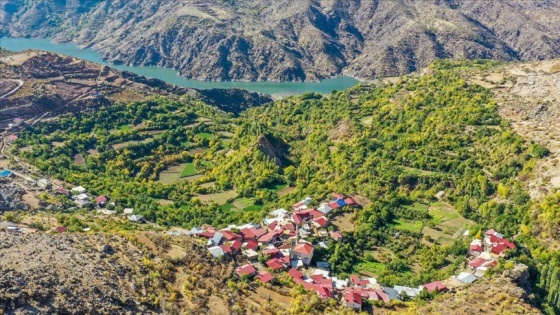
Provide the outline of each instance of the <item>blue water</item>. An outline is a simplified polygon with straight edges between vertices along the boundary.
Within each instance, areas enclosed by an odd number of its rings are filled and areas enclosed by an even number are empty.
[[[0,47],[13,51],[19,52],[28,49],[34,49],[63,54],[110,66],[119,70],[126,70],[144,76],[151,78],[156,78],[178,86],[202,89],[219,88],[239,88],[267,94],[273,94],[285,96],[301,94],[307,92],[315,92],[323,94],[329,93],[333,90],[341,90],[349,88],[359,83],[359,81],[353,78],[343,76],[324,80],[320,82],[212,82],[193,80],[189,80],[177,75],[177,71],[173,69],[154,66],[136,66],[114,65],[102,60],[99,54],[91,49],[81,49],[77,45],[70,43],[52,43],[49,39],[26,38],[5,38],[0,38]]]

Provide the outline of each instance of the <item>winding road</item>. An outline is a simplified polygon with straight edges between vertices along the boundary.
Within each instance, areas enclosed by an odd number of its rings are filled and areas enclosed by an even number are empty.
[[[11,91],[1,96],[0,95],[0,99],[6,98],[7,97],[18,91],[23,85],[24,83],[24,81],[16,79],[6,79],[6,81],[18,82],[18,86]]]

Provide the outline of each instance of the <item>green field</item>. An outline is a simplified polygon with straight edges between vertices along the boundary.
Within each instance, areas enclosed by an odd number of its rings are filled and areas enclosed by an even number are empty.
[[[213,137],[213,135],[209,133],[207,133],[201,132],[203,133],[198,133],[197,136],[199,136],[201,138],[205,139],[209,139]]]
[[[394,225],[396,229],[403,231],[407,231],[416,233],[420,233],[422,232],[423,224],[421,221],[416,221],[404,219],[397,219],[395,220],[394,221]]]
[[[359,273],[361,272],[365,272],[370,273],[376,275],[378,275],[386,269],[386,268],[385,264],[378,262],[367,262],[365,261],[358,264],[354,267],[354,270]]]
[[[131,129],[130,125],[124,124],[126,125],[122,125],[118,127],[120,128],[117,130],[122,131],[127,131]]]
[[[254,212],[259,211],[264,207],[261,205],[253,205],[249,206],[243,209],[243,211]]]
[[[194,175],[198,174],[195,166],[193,163],[186,163],[181,173],[180,177],[186,177]]]

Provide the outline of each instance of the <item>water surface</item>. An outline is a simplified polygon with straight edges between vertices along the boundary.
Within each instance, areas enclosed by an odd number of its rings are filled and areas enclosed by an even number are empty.
[[[105,65],[110,66],[119,70],[126,70],[146,77],[159,79],[178,86],[202,89],[221,88],[239,88],[267,94],[273,94],[285,96],[301,94],[307,92],[315,92],[323,94],[329,93],[333,90],[341,90],[349,88],[359,83],[359,81],[353,78],[343,76],[325,80],[318,82],[211,82],[186,79],[178,75],[176,70],[154,66],[137,66],[115,65],[109,63],[101,59],[100,55],[92,49],[82,49],[76,45],[71,43],[53,43],[49,39],[27,38],[5,38],[0,38],[0,47],[13,51],[19,52],[28,49],[34,49],[69,55],[75,57]]]

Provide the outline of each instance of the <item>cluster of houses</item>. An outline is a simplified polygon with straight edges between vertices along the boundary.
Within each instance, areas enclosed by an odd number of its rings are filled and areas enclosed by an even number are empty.
[[[278,209],[270,212],[267,218],[260,224],[233,225],[220,230],[208,225],[185,232],[185,234],[206,239],[208,250],[214,257],[228,256],[235,259],[240,265],[235,271],[238,276],[244,278],[255,278],[265,283],[273,282],[278,274],[284,272],[292,278],[294,282],[315,293],[322,298],[339,298],[346,307],[361,311],[363,300],[387,302],[394,300],[415,299],[424,289],[428,292],[444,292],[450,288],[469,284],[482,277],[486,270],[497,265],[497,258],[503,255],[505,250],[516,246],[494,230],[487,231],[484,240],[475,240],[471,243],[470,254],[474,257],[469,263],[469,269],[446,280],[432,282],[416,287],[398,286],[389,287],[380,285],[375,278],[363,278],[352,274],[348,280],[330,276],[329,266],[327,262],[317,262],[315,268],[310,268],[316,246],[327,247],[328,242],[341,241],[344,235],[332,228],[328,233],[329,217],[333,210],[345,207],[360,207],[353,198],[338,194],[333,194],[333,199],[311,208],[312,199],[308,197],[292,206],[292,211]],[[314,244],[307,240],[311,235],[318,241]]]

